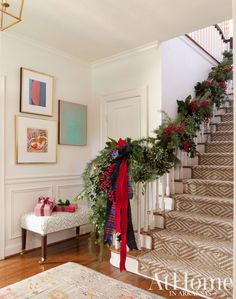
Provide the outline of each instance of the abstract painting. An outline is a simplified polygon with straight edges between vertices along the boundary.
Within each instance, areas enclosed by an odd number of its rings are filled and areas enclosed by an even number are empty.
[[[31,164],[56,163],[57,155],[57,122],[55,121],[41,119],[21,116],[16,116],[16,151],[17,163],[20,164],[30,163]]]
[[[50,75],[49,75],[24,68],[21,68],[21,77],[20,110],[21,112],[51,116],[53,115],[54,89],[54,78]]]
[[[48,134],[47,130],[41,129],[37,129],[27,128],[27,152],[42,153],[47,153],[48,151]]]
[[[59,100],[59,144],[68,145],[78,145],[83,146],[87,144],[87,106],[75,103]]]

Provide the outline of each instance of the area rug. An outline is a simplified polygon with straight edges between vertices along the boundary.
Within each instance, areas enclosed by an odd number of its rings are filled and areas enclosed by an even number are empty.
[[[0,289],[0,299],[16,299],[40,298],[44,299],[48,298],[55,299],[81,299],[85,298],[94,299],[100,298],[105,299],[159,299],[164,298],[122,282],[111,278],[88,268],[75,263],[70,262],[41,273],[17,283],[4,288]]]

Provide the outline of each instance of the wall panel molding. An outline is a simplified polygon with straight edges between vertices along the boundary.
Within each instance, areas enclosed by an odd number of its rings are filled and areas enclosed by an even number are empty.
[[[19,195],[21,200],[20,204],[22,207],[22,201],[27,198],[26,195],[27,193],[40,192],[46,192],[48,196],[53,196],[53,186],[52,184],[50,185],[46,185],[34,187],[25,188],[13,189],[10,190],[10,226],[9,233],[10,240],[12,240],[21,237],[21,233],[20,228],[18,225],[16,228],[16,212],[19,208],[18,202],[19,200]],[[32,199],[32,203],[33,205],[36,201],[33,197]],[[28,209],[27,205],[26,207],[25,205],[26,209]],[[15,197],[18,195],[18,198]]]
[[[6,185],[10,185],[30,183],[38,183],[52,181],[57,181],[78,180],[80,183],[82,179],[82,175],[77,173],[63,173],[61,174],[54,174],[36,175],[26,176],[6,177],[5,179],[5,183]]]

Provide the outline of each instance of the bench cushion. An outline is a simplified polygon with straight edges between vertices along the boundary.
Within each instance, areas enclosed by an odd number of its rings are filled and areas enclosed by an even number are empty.
[[[35,216],[34,213],[30,213],[24,214],[21,218],[21,227],[30,231],[37,233],[41,235],[47,235],[47,234],[63,230],[77,227],[88,223],[88,206],[80,206],[77,211],[73,213],[61,212],[53,212],[51,216]]]

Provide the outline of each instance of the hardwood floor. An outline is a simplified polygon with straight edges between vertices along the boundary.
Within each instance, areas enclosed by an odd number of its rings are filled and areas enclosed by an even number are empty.
[[[104,261],[98,266],[94,268],[97,260],[98,248],[96,248],[94,254],[90,255],[88,251],[88,236],[80,236],[79,240],[71,239],[48,247],[48,260],[44,265],[40,265],[38,262],[40,254],[40,250],[38,249],[28,252],[23,256],[17,255],[7,258],[3,261],[0,261],[0,288],[7,286],[41,272],[60,265],[67,262],[75,262],[93,269],[118,280],[128,283],[148,291],[152,283],[152,281],[137,275],[127,272],[120,273],[119,269],[112,266],[109,261],[110,255],[110,250],[106,247],[104,254]],[[180,291],[173,291],[159,290],[157,285],[153,283],[151,292],[158,294],[166,298],[173,298],[177,299],[181,298],[188,299],[198,299],[201,297],[185,295]]]

